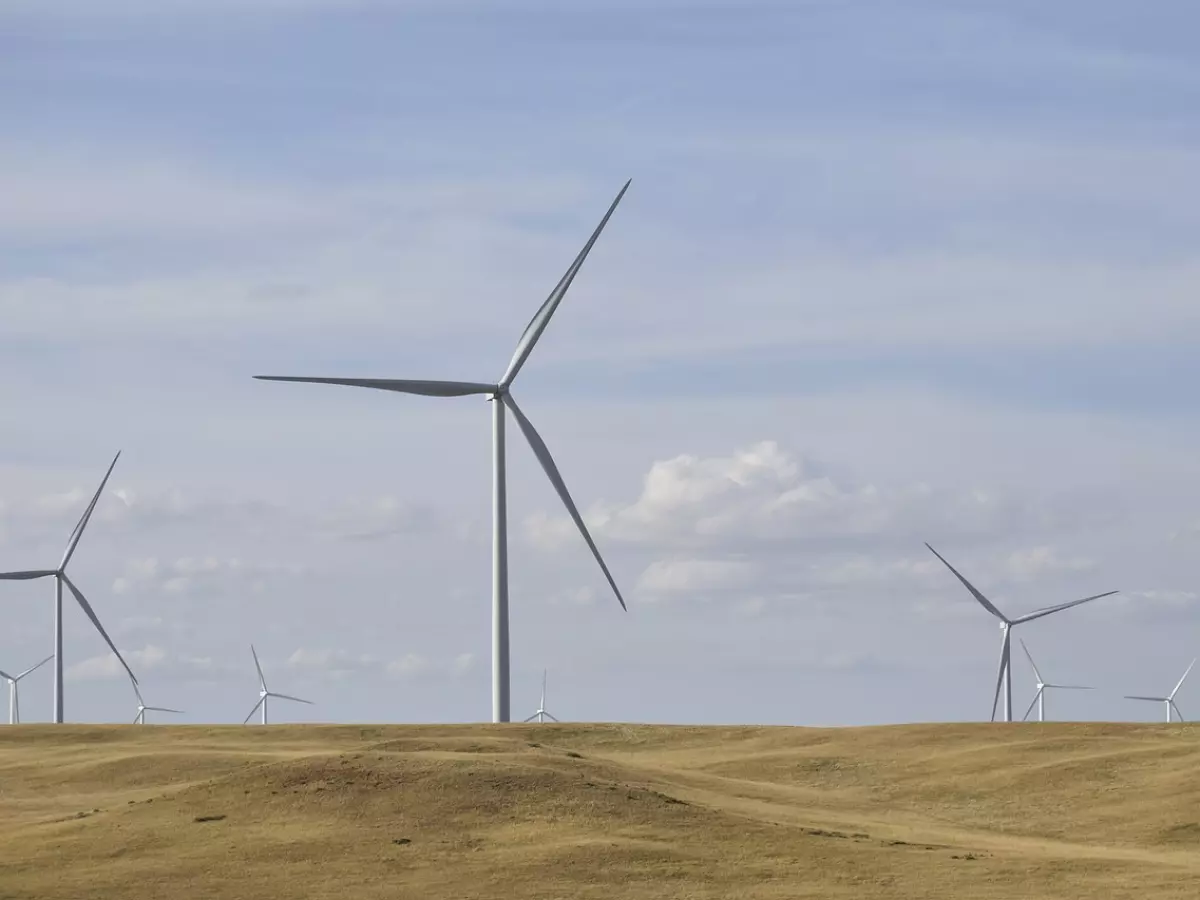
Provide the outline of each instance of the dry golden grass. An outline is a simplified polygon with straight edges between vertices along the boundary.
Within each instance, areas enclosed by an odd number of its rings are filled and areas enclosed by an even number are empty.
[[[0,899],[285,898],[605,898],[1021,898],[1188,898],[1200,897],[1200,727],[1157,725],[942,725],[841,729],[673,727],[568,724],[538,726],[0,727]]]

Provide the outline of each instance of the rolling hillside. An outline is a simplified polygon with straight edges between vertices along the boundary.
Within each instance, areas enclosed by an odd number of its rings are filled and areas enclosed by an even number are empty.
[[[272,898],[721,898],[1195,898],[1200,882],[1200,726],[1055,724],[909,726],[847,729],[673,727],[569,724],[496,726],[85,727],[32,725],[0,728],[0,900],[15,898]]]

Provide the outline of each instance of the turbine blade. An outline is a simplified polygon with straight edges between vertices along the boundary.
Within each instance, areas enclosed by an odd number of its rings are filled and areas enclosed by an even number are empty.
[[[14,680],[19,680],[30,674],[54,658],[53,653],[51,655],[42,660],[35,665],[18,674]]]
[[[993,705],[990,721],[994,722],[997,708],[1003,684],[1003,678],[1005,670],[1006,657],[1005,656],[1003,644],[1001,653]]]
[[[1169,695],[1169,699],[1173,700],[1175,695],[1194,666],[1197,660],[1194,659],[1172,691]]]
[[[960,573],[926,541],[925,545],[956,577],[968,590],[981,605],[1004,623],[1010,621],[999,611],[997,607],[980,592]]]
[[[1032,667],[1038,682],[1044,682],[1044,680],[1037,668],[1035,663],[1022,638],[1019,641],[1024,652]]]
[[[132,724],[138,724],[142,717],[142,713],[140,710],[135,716],[134,721],[133,719]]]
[[[254,706],[243,721],[244,725],[248,723],[253,716],[258,710],[265,700],[265,696],[259,698],[258,702]]]
[[[506,371],[500,381],[500,385],[506,387],[513,381],[523,366],[587,257],[631,183],[631,178],[621,189],[587,242],[566,272],[530,321],[522,334],[513,357]]]
[[[70,560],[99,500],[113,470],[120,456],[120,451],[118,451],[108,469],[100,485],[72,533],[66,550],[58,569],[64,569]]]
[[[310,705],[316,705],[311,701],[288,695],[281,694],[279,693],[269,692],[268,696],[302,703]]]
[[[267,687],[265,683],[265,679],[254,647],[255,646],[251,645],[252,654],[258,675],[260,680],[260,684],[263,691],[267,691]]]
[[[541,696],[541,702],[540,706],[544,709],[545,705],[546,688],[547,676],[547,671],[548,670],[544,669],[543,674],[543,680]]]
[[[1032,711],[1039,697],[1042,695],[1043,689],[1038,689],[1025,713],[1022,717],[1022,721],[1026,721],[1029,715]]]
[[[179,710],[170,708],[152,707],[146,707],[147,710],[152,711],[158,711],[162,712],[179,714],[183,714],[184,711]]]
[[[538,713],[535,713],[521,721],[524,723],[529,723],[538,716]]]
[[[1072,689],[1087,690],[1096,689],[1092,686],[1068,685],[1046,684],[1045,687],[1057,689]]]
[[[136,683],[132,685],[139,703],[142,708],[145,708],[144,699],[140,693],[140,689]]]
[[[1154,697],[1138,695],[1123,695],[1125,699],[1131,699],[1144,701],[1163,702],[1171,702],[1169,698],[1161,697]]]
[[[545,711],[544,715],[548,718],[557,723],[561,721],[551,714]]]
[[[135,686],[138,682],[134,674],[103,627],[94,611],[82,593],[64,572],[61,576],[80,606],[128,673]]]
[[[1038,610],[1016,618],[1013,620],[1013,624],[1018,624],[1034,620],[1050,614],[1065,610],[1091,601],[1119,593],[1119,591],[1109,591],[1104,593],[1087,597],[1051,607]]]
[[[625,602],[609,570],[584,523],[554,462],[547,447],[530,421],[526,418],[511,394],[507,393],[501,395],[504,403],[513,413],[520,428],[534,453],[595,558],[623,609],[627,610]]]
[[[51,576],[56,574],[56,570],[31,570],[27,571],[20,571],[0,573],[0,580],[32,580]]]
[[[1182,723],[1186,722],[1179,708],[1175,702],[1172,700],[1168,702],[1170,706],[1175,712],[1178,716],[1181,724]]]
[[[14,682],[18,680],[18,679],[10,675],[4,671],[0,669],[0,678],[4,678],[6,680]]]
[[[355,386],[412,394],[436,397],[452,397],[479,394],[491,394],[497,392],[497,386],[493,384],[447,381],[317,377],[270,376],[261,375],[252,377],[258,380]]]

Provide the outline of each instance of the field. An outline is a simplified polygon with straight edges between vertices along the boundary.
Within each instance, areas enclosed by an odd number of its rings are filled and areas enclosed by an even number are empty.
[[[0,727],[0,900],[15,898],[272,898],[606,898],[1046,898],[1195,898],[1200,884],[1200,726],[1104,724],[940,725],[839,729],[567,725],[491,726],[31,726]]]

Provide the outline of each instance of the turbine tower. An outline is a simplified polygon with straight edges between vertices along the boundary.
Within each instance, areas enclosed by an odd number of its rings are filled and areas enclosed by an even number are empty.
[[[138,686],[134,683],[133,687],[138,701],[137,712],[133,724],[145,725],[145,713],[148,711],[155,711],[178,714],[183,714],[184,711],[175,709],[149,706],[145,705]]]
[[[1040,673],[1023,639],[1018,639],[1037,679],[1035,695],[1021,721],[1027,720],[1036,703],[1038,710],[1038,722],[1045,722],[1044,696],[1046,688],[1087,690],[1094,689],[1090,686],[1064,685],[1046,683]]]
[[[1135,695],[1125,695],[1125,699],[1132,699],[1142,701],[1151,701],[1164,703],[1166,707],[1166,719],[1168,723],[1172,722],[1172,712],[1178,714],[1180,723],[1185,721],[1180,710],[1173,699],[1197,661],[1194,659],[1172,691],[1165,697],[1158,697]]]
[[[508,576],[505,441],[506,410],[511,411],[516,422],[597,562],[623,609],[627,606],[594,542],[545,443],[512,396],[511,386],[629,186],[628,180],[581,251],[524,330],[508,367],[497,383],[326,377],[254,376],[260,380],[315,383],[354,386],[441,398],[480,395],[486,396],[493,407],[493,722],[510,722]]]
[[[0,670],[0,677],[4,678],[9,684],[9,725],[19,724],[20,720],[19,707],[18,684],[22,679],[36,670],[54,657],[49,656],[35,665],[14,676]]]
[[[539,706],[536,712],[522,721],[526,723],[532,722],[536,718],[539,723],[544,723],[547,718],[556,723],[560,721],[554,716],[546,711],[546,689],[547,673],[544,668],[543,675],[541,698]]]
[[[311,701],[270,691],[267,687],[263,673],[254,646],[250,645],[260,683],[259,700],[248,714],[243,723],[247,724],[261,706],[261,724],[268,725],[268,698],[272,697],[306,704],[314,705]]]
[[[1118,593],[1113,591],[1087,597],[1047,608],[1043,608],[1014,618],[1007,617],[934,549],[926,542],[927,548],[946,566],[984,608],[999,620],[1002,633],[1002,642],[997,682],[992,711],[991,720],[995,722],[996,708],[1002,692],[1004,697],[1003,721],[1012,723],[1011,646],[1011,632],[1013,627],[1077,606],[1090,601]]]
[[[62,616],[63,585],[65,584],[136,685],[137,679],[101,624],[93,609],[79,589],[67,575],[66,568],[89,521],[120,455],[118,451],[100,485],[71,534],[65,553],[56,569],[17,571],[0,573],[0,580],[32,580],[53,576],[55,585],[54,652],[55,665],[54,669],[53,722],[63,723],[63,666],[62,643],[63,639]]]

